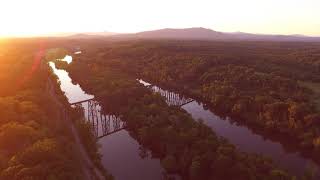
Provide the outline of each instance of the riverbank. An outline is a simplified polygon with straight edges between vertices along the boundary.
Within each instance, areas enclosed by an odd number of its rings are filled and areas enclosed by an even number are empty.
[[[314,162],[310,156],[304,156],[304,154],[300,154],[299,148],[290,146],[290,140],[286,140],[287,144],[279,143],[279,137],[272,134],[265,135],[258,129],[252,131],[253,127],[247,127],[246,125],[238,123],[228,116],[222,116],[202,102],[198,99],[196,100],[184,105],[181,108],[187,111],[195,120],[200,120],[220,136],[224,137],[242,151],[260,154],[270,158],[279,166],[298,176],[300,176],[311,170],[317,174],[319,168],[316,162]],[[178,102],[180,96],[181,100],[192,97],[178,90],[172,89],[168,89],[164,86],[159,87],[139,79],[139,82],[145,85],[150,85],[147,87],[157,92],[162,92],[160,93],[167,98],[167,102],[173,95]],[[270,135],[275,138],[270,139]]]
[[[160,160],[158,158],[152,157],[141,156],[141,151],[148,154],[150,153],[144,151],[139,143],[133,138],[131,136],[128,131],[125,129],[110,136],[108,136],[99,139],[98,143],[102,146],[98,149],[102,156],[102,163],[107,170],[118,180],[137,179],[137,180],[144,179],[162,180],[164,171],[160,164]],[[75,81],[71,79],[66,71],[60,69],[56,69],[55,66],[50,66],[54,69],[54,73],[59,77],[61,83],[60,87],[67,97],[69,102],[77,102],[88,99],[95,97],[91,94],[87,94],[91,91],[84,91],[78,84],[74,84]],[[94,106],[91,113],[88,112],[89,102],[83,102],[77,105],[82,108],[87,121],[90,125],[91,129],[98,129],[104,131],[102,124],[104,122],[104,125],[108,124],[101,119],[101,116],[115,116],[111,113],[111,114],[99,110],[105,109],[103,105]],[[96,114],[98,119],[93,120],[92,118],[88,119],[88,114]],[[63,61],[58,61],[57,66],[63,64],[68,67],[67,63],[60,63]],[[113,126],[114,122],[111,120],[109,127]],[[97,131],[95,134],[101,135],[101,131]],[[91,104],[97,104],[94,99]],[[96,120],[100,121],[102,123],[97,124]],[[111,106],[107,105],[105,106],[109,107]],[[110,120],[109,117],[106,119]]]
[[[81,162],[74,145],[74,140],[72,134],[66,126],[61,117],[57,107],[54,101],[46,91],[48,73],[47,69],[42,69],[40,65],[43,57],[45,53],[43,49],[38,49],[38,43],[26,41],[21,42],[10,42],[6,45],[1,47],[2,55],[0,66],[0,81],[3,86],[0,89],[0,153],[0,180],[25,179],[58,179],[79,180],[86,179],[84,170],[82,172]]]
[[[198,178],[208,175],[207,173],[211,172],[210,176],[221,176],[210,170],[200,173],[199,169],[206,169],[207,163],[211,164],[218,159],[213,158],[211,161],[209,157],[222,155],[220,151],[213,151],[217,148],[203,148],[204,152],[199,153],[210,155],[200,158],[198,153],[192,155],[187,153],[191,147],[187,143],[183,147],[184,142],[190,140],[194,145],[203,141],[194,137],[196,139],[186,136],[183,141],[180,132],[191,133],[193,127],[195,132],[199,126],[199,134],[202,130],[211,132],[207,135],[211,136],[212,129],[204,130],[208,127],[194,120],[185,112],[177,109],[173,109],[166,104],[163,98],[151,95],[149,90],[139,85],[135,78],[126,76],[126,75],[117,71],[115,72],[109,68],[96,67],[92,69],[87,69],[85,64],[80,65],[79,63],[86,63],[77,61],[66,68],[71,72],[71,76],[75,82],[79,82],[86,92],[93,93],[98,100],[104,105],[108,106],[108,102],[113,102],[112,105],[119,108],[106,109],[106,111],[113,111],[114,113],[123,114],[125,122],[131,124],[131,128],[128,127],[133,136],[143,145],[152,152],[153,156],[159,157],[164,168],[169,172],[174,172],[178,173],[184,178],[193,176],[187,169],[192,167],[192,160],[188,160],[184,166],[181,160],[192,158],[195,164],[201,163],[198,170],[195,169],[194,176]],[[214,138],[209,141],[218,141],[217,144],[221,145],[222,150],[224,145],[232,149],[227,153],[230,158],[239,153],[250,159],[245,158],[241,155],[244,159],[240,160],[232,159],[227,159],[236,164],[249,163],[249,167],[243,164],[246,167],[241,177],[236,173],[230,176],[236,175],[239,178],[244,178],[251,173],[261,177],[284,178],[291,177],[282,172],[279,174],[277,170],[273,172],[263,173],[252,167],[266,163],[271,170],[274,166],[268,163],[265,159],[260,156],[255,156],[245,153],[240,153],[237,148],[228,143],[224,144],[224,140],[221,141]],[[171,132],[177,135],[171,137],[167,134],[170,128],[173,128]],[[177,163],[177,167],[172,169],[172,163]],[[170,141],[176,138],[179,138],[173,143]],[[199,147],[195,147],[194,151],[197,152]],[[214,165],[219,166],[223,164],[222,162]],[[149,145],[151,137],[155,137]],[[162,125],[158,127],[156,126],[157,122]],[[85,76],[80,72],[87,72]],[[172,111],[173,114],[164,113]],[[172,123],[179,124],[179,126],[173,125]],[[181,146],[178,151],[176,146]],[[192,123],[189,127],[187,122]],[[220,171],[224,172],[223,167]],[[172,151],[173,154],[167,153]],[[257,163],[261,160],[264,162]],[[157,138],[165,138],[161,140]],[[236,169],[240,167],[233,167]],[[167,148],[164,144],[167,144]]]
[[[282,133],[272,129],[267,129],[251,121],[249,121],[229,112],[224,110],[220,108],[219,104],[214,105],[207,99],[195,92],[196,87],[183,86],[179,84],[174,83],[170,84],[162,82],[157,82],[147,77],[145,77],[149,82],[157,84],[161,88],[163,88],[173,92],[176,92],[190,98],[194,99],[198,102],[201,102],[205,108],[209,110],[223,119],[228,119],[229,123],[234,123],[240,126],[244,127],[248,127],[253,133],[263,137],[263,139],[266,139],[282,145],[285,152],[296,153],[300,154],[303,158],[310,159],[314,162],[315,166],[317,166],[319,166],[320,162],[319,156],[316,152],[309,148],[304,148],[296,142],[299,141],[296,136],[292,136],[285,133]],[[315,169],[319,169],[318,167]]]
[[[48,93],[50,98],[53,100],[57,107],[59,115],[62,119],[60,122],[65,124],[71,132],[73,137],[75,141],[75,146],[74,148],[78,150],[79,154],[78,156],[82,163],[82,169],[85,174],[87,180],[108,180],[113,179],[111,175],[107,173],[107,172],[100,163],[99,156],[97,150],[98,145],[95,140],[93,135],[91,136],[90,145],[86,146],[84,142],[83,138],[80,138],[80,132],[88,135],[92,134],[91,129],[86,129],[82,127],[87,125],[80,123],[82,118],[75,115],[77,112],[71,108],[66,96],[62,92],[60,88],[58,83],[53,83],[58,81],[57,77],[53,73],[50,69],[50,74],[47,80],[46,92]],[[90,155],[89,156],[88,151],[91,151]],[[88,139],[90,136],[85,138]]]
[[[109,67],[138,78],[142,78],[162,87],[171,87],[168,89],[176,89],[183,94],[188,94],[204,103],[215,112],[223,117],[229,116],[232,122],[248,127],[256,134],[264,136],[268,139],[282,143],[289,154],[302,154],[302,157],[310,158],[319,163],[320,138],[319,123],[319,112],[316,107],[314,90],[301,85],[300,81],[312,81],[316,83],[319,79],[319,74],[308,54],[308,50],[298,46],[294,47],[289,53],[298,52],[306,59],[299,61],[295,58],[286,54],[277,54],[281,51],[288,51],[282,47],[273,46],[267,43],[211,42],[186,41],[182,42],[153,40],[147,41],[141,41],[131,41],[123,43],[106,44],[97,51],[94,47],[87,47],[84,55],[76,58],[83,62],[85,58],[93,60],[87,62],[88,68],[93,68],[89,71],[100,71],[101,67]],[[290,43],[281,43],[284,47],[294,45]],[[319,48],[311,44],[309,46],[315,48]]]

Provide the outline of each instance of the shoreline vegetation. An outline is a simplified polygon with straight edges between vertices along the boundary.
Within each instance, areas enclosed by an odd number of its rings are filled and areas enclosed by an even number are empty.
[[[71,107],[65,95],[61,90],[60,85],[56,76],[52,71],[50,67],[50,75],[52,76],[52,80],[57,83],[54,84],[55,88],[55,98],[58,98],[60,103],[63,102],[63,108],[66,109],[66,115],[68,118],[64,120],[71,121],[68,123],[72,123],[74,128],[76,129],[75,136],[78,136],[80,139],[79,145],[81,149],[84,145],[85,152],[89,157],[89,158],[86,163],[85,168],[89,169],[92,177],[89,178],[97,179],[101,179],[112,180],[113,178],[103,166],[101,162],[101,155],[99,152],[99,145],[97,140],[93,133],[92,127],[84,118],[83,110],[80,106]],[[64,49],[52,49],[47,53],[46,62],[52,61],[57,64],[64,62],[56,59],[63,59],[68,53],[68,51]],[[93,162],[92,166],[88,161],[92,161]]]
[[[48,72],[42,70],[40,66],[43,53],[34,42],[14,42],[16,43],[1,47],[0,70],[0,81],[2,85],[0,95],[0,165],[0,179],[6,180],[25,179],[64,179],[73,180],[83,179],[84,175],[82,171],[77,151],[74,147],[74,142],[71,134],[61,120],[55,104],[49,97],[45,90],[47,83]]]
[[[94,177],[93,172],[83,171],[83,157],[79,150],[73,133],[65,120],[64,113],[68,111],[68,105],[66,97],[62,94],[59,86],[56,82],[56,79],[50,71],[46,62],[47,48],[42,47],[40,40],[18,40],[1,44],[0,53],[0,81],[2,85],[0,89],[0,175],[0,179],[5,180],[32,179],[85,180],[90,179],[98,179],[98,177]],[[61,58],[63,54],[59,55],[55,54]]]
[[[81,109],[69,107],[68,101],[56,83],[48,83],[47,78],[56,79],[48,69],[42,58],[49,60],[61,58],[69,51],[53,51],[47,54],[45,50],[54,47],[64,47],[71,49],[81,45],[81,55],[74,55],[74,61],[70,64],[59,61],[55,62],[57,68],[67,69],[73,80],[81,85],[84,90],[95,95],[105,113],[121,115],[122,120],[126,122],[130,135],[155,157],[160,159],[161,164],[168,174],[179,174],[184,180],[203,179],[219,179],[242,180],[252,179],[293,180],[310,180],[314,178],[312,171],[308,171],[301,177],[296,177],[275,166],[270,159],[261,155],[241,152],[233,145],[218,135],[200,121],[196,121],[183,109],[167,105],[164,98],[138,83],[135,79],[142,78],[158,85],[183,92],[204,102],[215,110],[232,117],[235,121],[250,127],[256,127],[264,134],[273,133],[294,141],[299,152],[306,152],[318,162],[320,149],[320,132],[319,95],[320,43],[268,42],[222,42],[159,40],[144,40],[112,41],[93,39],[68,40],[44,39],[16,40],[0,48],[0,82],[4,85],[0,90],[0,178],[5,180],[34,178],[39,179],[86,179],[88,171],[83,170],[82,157],[72,132],[62,119],[69,110],[71,121],[76,127],[82,142],[90,158],[108,180],[113,178],[101,165],[97,142],[94,138],[89,126],[81,118]],[[67,109],[61,113],[54,99],[58,100]],[[51,98],[52,94],[43,91],[48,87],[53,89],[57,97]]]
[[[80,84],[83,89],[88,92],[94,94],[103,107],[110,107],[107,109],[103,109],[105,113],[119,114],[126,123],[131,136],[135,138],[139,143],[152,152],[152,156],[161,159],[161,164],[168,173],[178,174],[184,179],[217,179],[222,178],[242,180],[243,179],[295,179],[286,172],[276,168],[270,159],[258,155],[240,152],[236,147],[217,135],[209,128],[202,123],[196,121],[182,109],[167,105],[163,97],[158,94],[150,92],[147,88],[137,82],[135,78],[112,66],[99,66],[100,61],[93,56],[89,59],[85,53],[84,57],[80,56],[76,56],[75,60],[69,65],[62,63],[56,67],[61,68],[66,68],[74,81]],[[311,179],[311,172],[300,179]],[[112,107],[106,105],[112,102]]]
[[[111,44],[99,45],[99,51],[91,44],[78,59],[90,58],[86,67],[92,71],[98,71],[105,66],[119,70],[138,78],[142,78],[158,85],[168,87],[190,95],[204,102],[216,111],[229,116],[239,123],[258,129],[265,134],[277,134],[296,141],[296,146],[299,151],[310,156],[319,163],[320,141],[320,131],[318,127],[320,120],[319,105],[319,93],[318,88],[320,83],[319,68],[320,44],[314,43],[302,43],[298,44],[287,42],[226,42],[172,41],[141,40],[137,41],[119,42]]]

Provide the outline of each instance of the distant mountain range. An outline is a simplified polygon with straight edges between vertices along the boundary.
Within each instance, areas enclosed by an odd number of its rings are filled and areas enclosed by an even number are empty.
[[[109,37],[116,38],[153,39],[173,39],[196,40],[237,40],[260,41],[301,41],[316,42],[320,42],[320,37],[313,37],[301,35],[277,35],[259,34],[255,34],[239,32],[232,33],[220,32],[209,29],[203,28],[198,28],[173,29],[169,29],[171,28],[150,31],[146,31],[137,33],[127,34],[121,34],[105,32],[99,33],[84,33],[72,35],[71,37],[84,38],[107,36]]]
[[[46,36],[61,37],[78,38],[89,38],[100,37],[104,37],[108,36],[117,35],[118,33],[111,32],[105,31],[101,32],[71,32],[61,33],[49,34]]]
[[[73,34],[69,36],[70,38],[70,36],[73,37],[80,37],[93,36],[91,37],[98,36],[108,36],[117,35],[118,33],[103,31],[105,32],[86,32]]]

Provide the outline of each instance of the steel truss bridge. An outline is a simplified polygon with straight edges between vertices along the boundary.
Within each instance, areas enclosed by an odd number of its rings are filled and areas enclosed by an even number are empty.
[[[125,122],[121,120],[120,116],[107,114],[107,115],[102,112],[102,109],[98,102],[93,98],[81,101],[72,103],[69,105],[75,106],[79,106],[83,109],[86,120],[89,122],[93,130],[94,135],[99,139],[110,135],[120,131],[126,128]],[[168,105],[181,107],[194,101],[194,99],[184,97],[176,93],[164,90],[156,86],[149,85],[148,88],[166,98],[166,101]]]
[[[107,114],[107,115],[103,113],[102,114],[101,107],[97,101],[94,98],[90,99],[73,103],[70,104],[73,106],[80,106],[83,108],[85,117],[86,119],[90,124],[93,130],[94,135],[99,139],[106,136],[113,134],[122,130],[126,128],[125,122],[120,119],[120,116]]]
[[[156,86],[148,85],[150,86],[146,86],[154,92],[156,92],[160,94],[162,96],[166,98],[166,101],[168,105],[174,106],[178,106],[180,107],[190,103],[194,101],[196,101],[195,100],[191,98],[187,98],[176,93],[170,91],[164,90]]]

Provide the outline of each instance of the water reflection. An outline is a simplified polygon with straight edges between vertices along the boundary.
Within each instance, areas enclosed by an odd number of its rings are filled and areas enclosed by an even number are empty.
[[[163,179],[163,174],[164,170],[162,168],[159,160],[150,157],[150,156],[142,158],[140,154],[141,149],[139,144],[129,135],[127,131],[121,131],[112,135],[104,137],[103,139],[99,141],[102,146],[101,151],[103,155],[102,160],[103,164],[115,177],[115,179],[122,180],[159,180]]]
[[[70,103],[76,102],[93,98],[95,96],[86,93],[82,90],[79,84],[76,84],[76,85],[72,83],[72,79],[69,76],[68,72],[59,68],[58,70],[53,62],[49,62],[49,65],[52,69],[55,75],[57,75],[60,83],[60,87],[61,89],[65,94],[65,95]]]
[[[182,106],[191,102],[194,101],[194,100],[173,92],[166,91],[158,87],[154,86],[153,85],[152,90],[155,92],[159,93],[160,95],[165,97],[166,99],[167,104],[173,106]]]
[[[110,114],[106,114],[102,112],[102,108],[99,104],[98,102],[93,99],[90,99],[86,101],[82,101],[78,103],[73,104],[71,105],[81,109],[83,110],[84,116],[89,123],[92,127],[93,132],[96,137],[96,138],[100,139],[106,136],[109,136],[120,131],[125,129],[126,127],[126,123],[121,120],[120,116]]]
[[[164,175],[164,171],[160,164],[160,160],[149,156],[141,156],[141,150],[140,146],[136,140],[132,138],[126,130],[122,130],[118,132],[113,134],[99,139],[99,144],[101,144],[100,152],[102,156],[102,163],[107,170],[114,176],[116,180],[129,180],[127,179],[136,180],[159,180],[163,179]],[[71,79],[67,71],[61,69],[57,69],[54,63],[50,61],[49,65],[52,69],[54,73],[58,78],[61,84],[60,85],[61,90],[63,91],[68,99],[69,103],[72,103],[94,98],[94,96],[85,92],[81,88],[79,84],[73,84]],[[99,129],[96,131],[100,134],[103,134],[103,130],[102,123],[98,123],[93,126]],[[88,117],[88,106],[85,102],[80,104],[84,110],[85,117]],[[72,56],[67,56],[62,60],[68,62],[72,63]],[[98,105],[95,107],[97,112],[101,112],[101,107]],[[91,122],[96,122],[97,118],[93,120],[91,117]],[[113,121],[112,120],[110,126],[113,127]]]
[[[217,134],[229,140],[233,144],[237,146],[240,150],[245,152],[262,154],[271,158],[276,164],[292,173],[292,174],[301,175],[305,172],[305,170],[311,166],[316,166],[316,164],[311,160],[304,158],[300,154],[296,152],[290,153],[285,150],[282,144],[266,139],[260,135],[253,133],[251,130],[244,126],[239,126],[234,123],[231,123],[228,119],[224,120],[214,114],[209,110],[205,110],[203,104],[195,102],[192,102],[182,107],[196,119],[202,119],[206,125],[213,129]]]
[[[293,174],[301,175],[307,166],[314,163],[310,160],[301,156],[300,154],[293,152],[287,152],[280,143],[264,139],[263,137],[253,132],[245,126],[239,126],[227,120],[222,119],[209,110],[205,110],[204,105],[193,101],[189,101],[190,99],[175,93],[164,90],[156,86],[149,86],[152,84],[139,80],[143,84],[151,87],[151,89],[167,97],[167,102],[190,102],[186,104],[178,103],[172,105],[180,105],[196,119],[202,119],[206,125],[210,127],[219,135],[227,139],[241,150],[246,152],[262,154],[271,157],[275,163],[283,168],[287,169]],[[128,179],[141,180],[158,180],[163,179],[163,174],[164,170],[161,166],[159,159],[152,158],[148,152],[142,152],[138,142],[130,136],[126,130],[122,130],[109,136],[103,137],[99,141],[102,147],[100,151],[102,155],[102,163],[115,177],[115,179],[124,180]],[[62,91],[65,92],[69,102],[76,102],[92,98],[95,96],[85,93],[78,84],[74,85],[67,71],[56,69],[54,62],[48,63],[58,77],[61,84],[60,86]],[[103,123],[98,123],[94,126],[98,128],[97,133],[103,134]],[[84,107],[85,115],[88,118],[88,105],[84,103],[80,106]],[[72,63],[72,56],[64,58],[64,61]],[[101,113],[101,107],[97,105],[97,111]],[[101,119],[98,114],[96,119]]]
[[[72,56],[68,55],[66,56],[62,59],[60,60],[63,61],[64,61],[68,63],[69,65],[71,63],[73,59],[72,60]]]
[[[255,133],[245,126],[240,126],[236,124],[231,122],[229,118],[225,119],[227,120],[221,118],[205,108],[203,104],[195,101],[190,101],[181,107],[194,117],[194,119],[202,119],[205,124],[209,127],[217,134],[227,139],[231,143],[238,147],[242,151],[250,153],[255,153],[264,155],[271,158],[278,165],[284,169],[286,169],[291,173],[300,176],[305,172],[307,168],[314,167],[319,171],[319,167],[310,159],[305,158],[297,152],[287,152],[282,144],[278,142],[274,142],[270,140],[266,139],[262,136]],[[160,88],[142,80],[139,80],[139,82],[148,87],[152,89],[153,91],[158,92],[167,99],[167,103],[171,97],[166,95],[174,93]],[[185,99],[190,99],[183,96],[179,95],[181,102]]]

